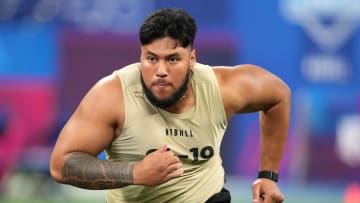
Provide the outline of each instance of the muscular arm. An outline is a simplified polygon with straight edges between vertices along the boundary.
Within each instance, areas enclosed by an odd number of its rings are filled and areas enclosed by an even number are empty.
[[[134,167],[132,164],[98,159],[97,155],[103,151],[111,142],[115,137],[119,135],[121,130],[123,119],[121,84],[117,76],[111,75],[99,81],[86,95],[81,102],[79,106],[61,131],[53,151],[50,162],[50,171],[53,178],[60,183],[69,184],[79,187],[90,189],[107,189],[121,187],[133,183],[133,173]]]
[[[277,172],[278,170],[288,131],[289,124],[291,96],[290,90],[282,80],[269,72],[259,67],[251,65],[244,65],[231,68],[219,67],[214,69],[221,88],[225,109],[229,120],[232,115],[239,113],[260,112],[261,149],[260,167],[259,170],[269,170]]]
[[[133,175],[134,165],[129,163],[123,162],[113,162],[105,160],[100,160],[89,154],[81,152],[73,152],[66,161],[62,170],[62,178],[65,183],[73,185],[79,187],[89,189],[106,189],[117,188],[125,186],[133,183]]]
[[[98,160],[97,155],[110,145],[113,139],[120,135],[124,120],[123,99],[121,91],[121,84],[117,76],[112,75],[101,80],[90,90],[81,102],[79,106],[61,131],[53,151],[50,162],[50,172],[52,177],[58,182],[88,189],[110,189],[117,188],[132,184],[150,186],[158,185],[178,176],[182,174],[182,164],[177,156],[167,149],[166,143],[154,152],[146,156],[142,161],[135,163],[131,163],[106,160]]]
[[[261,140],[260,144],[261,148],[260,164],[259,169],[260,171],[264,170],[268,170],[272,171],[277,172],[279,167],[288,132],[290,108],[290,93],[284,93],[284,98],[275,103],[268,108],[260,111],[260,126]]]

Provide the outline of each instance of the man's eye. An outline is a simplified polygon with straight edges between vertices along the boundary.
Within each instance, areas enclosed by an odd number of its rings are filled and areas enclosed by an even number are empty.
[[[179,59],[175,57],[171,57],[167,60],[171,63],[176,63],[178,60]]]
[[[148,55],[147,60],[151,62],[155,62],[156,60],[156,58],[152,56],[149,56]]]

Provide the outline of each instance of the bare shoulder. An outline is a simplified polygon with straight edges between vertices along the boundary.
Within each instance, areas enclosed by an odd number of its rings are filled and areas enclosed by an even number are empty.
[[[94,84],[86,94],[73,114],[64,127],[60,134],[59,143],[65,143],[64,140],[66,141],[66,151],[81,151],[96,155],[112,142],[112,140],[120,135],[122,126],[124,120],[124,116],[121,81],[114,73],[101,79]],[[72,145],[67,143],[80,143],[83,145]]]
[[[104,98],[111,99],[116,99],[119,97],[116,97],[122,94],[122,88],[121,83],[119,77],[115,74],[111,74],[102,78],[90,89],[89,93],[93,93],[99,96],[104,96]]]
[[[231,66],[233,67],[227,66],[220,66],[214,67],[214,71],[219,84],[221,90],[223,94],[227,97],[235,92],[239,92],[241,95],[241,92],[249,92],[253,88],[261,83],[264,79],[264,77],[269,77],[270,73],[264,69],[258,66],[249,64],[243,64],[245,65]]]
[[[90,89],[81,102],[79,106],[78,111],[82,111],[84,114],[84,111],[93,115],[97,115],[99,119],[100,118],[109,122],[119,122],[119,116],[121,116],[123,111],[122,109],[123,103],[122,92],[122,88],[120,80],[117,75],[111,74],[101,79]]]
[[[231,82],[234,80],[239,80],[244,81],[244,79],[253,79],[258,78],[260,79],[266,75],[271,73],[262,67],[251,64],[242,64],[244,65],[230,66],[217,66],[213,67],[215,73],[217,77],[220,82]]]
[[[122,100],[121,85],[119,79],[117,79],[115,75],[109,75],[99,80],[86,94],[73,114],[64,126],[59,135],[52,157],[53,162],[55,167],[61,168],[67,156],[73,152],[84,152],[96,156],[108,146],[114,138],[120,134],[120,130],[119,126],[122,122],[121,118]]]
[[[222,95],[223,102],[226,110],[229,116],[235,113],[250,112],[258,109],[258,104],[262,104],[266,105],[267,102],[271,102],[287,92],[289,90],[286,84],[277,76],[264,68],[250,64],[246,64],[230,67],[223,66],[213,67]]]

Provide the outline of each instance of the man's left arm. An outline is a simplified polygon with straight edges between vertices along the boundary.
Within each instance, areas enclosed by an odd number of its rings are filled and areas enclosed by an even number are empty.
[[[278,102],[265,109],[260,111],[259,117],[260,123],[260,132],[261,136],[260,145],[261,152],[260,157],[260,162],[258,178],[253,184],[253,202],[282,202],[284,198],[276,185],[279,177],[278,173],[281,159],[285,145],[288,132],[290,116],[290,104],[291,102],[290,91],[285,87],[278,89]]]
[[[290,116],[291,102],[291,92],[289,88],[279,77],[260,67],[252,65],[242,65],[231,68],[227,67],[218,67],[214,69],[219,83],[222,94],[224,106],[229,120],[233,114],[243,113],[260,112],[260,123],[261,141],[260,145],[261,149],[259,172],[261,171],[260,176],[253,184],[253,202],[281,202],[284,198],[276,184],[276,180],[288,132]]]

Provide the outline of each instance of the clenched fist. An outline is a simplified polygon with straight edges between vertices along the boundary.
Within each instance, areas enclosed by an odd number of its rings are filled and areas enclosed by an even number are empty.
[[[167,150],[167,145],[163,145],[162,147],[155,151],[149,154],[140,162],[136,164],[135,163],[133,175],[134,184],[138,185],[153,186],[161,184],[171,179],[182,175],[183,171],[182,168],[182,164],[177,156],[172,152]]]
[[[280,191],[277,185],[274,181],[265,179],[258,179],[253,183],[252,187],[253,193],[253,203],[280,203],[284,201],[284,197]]]

